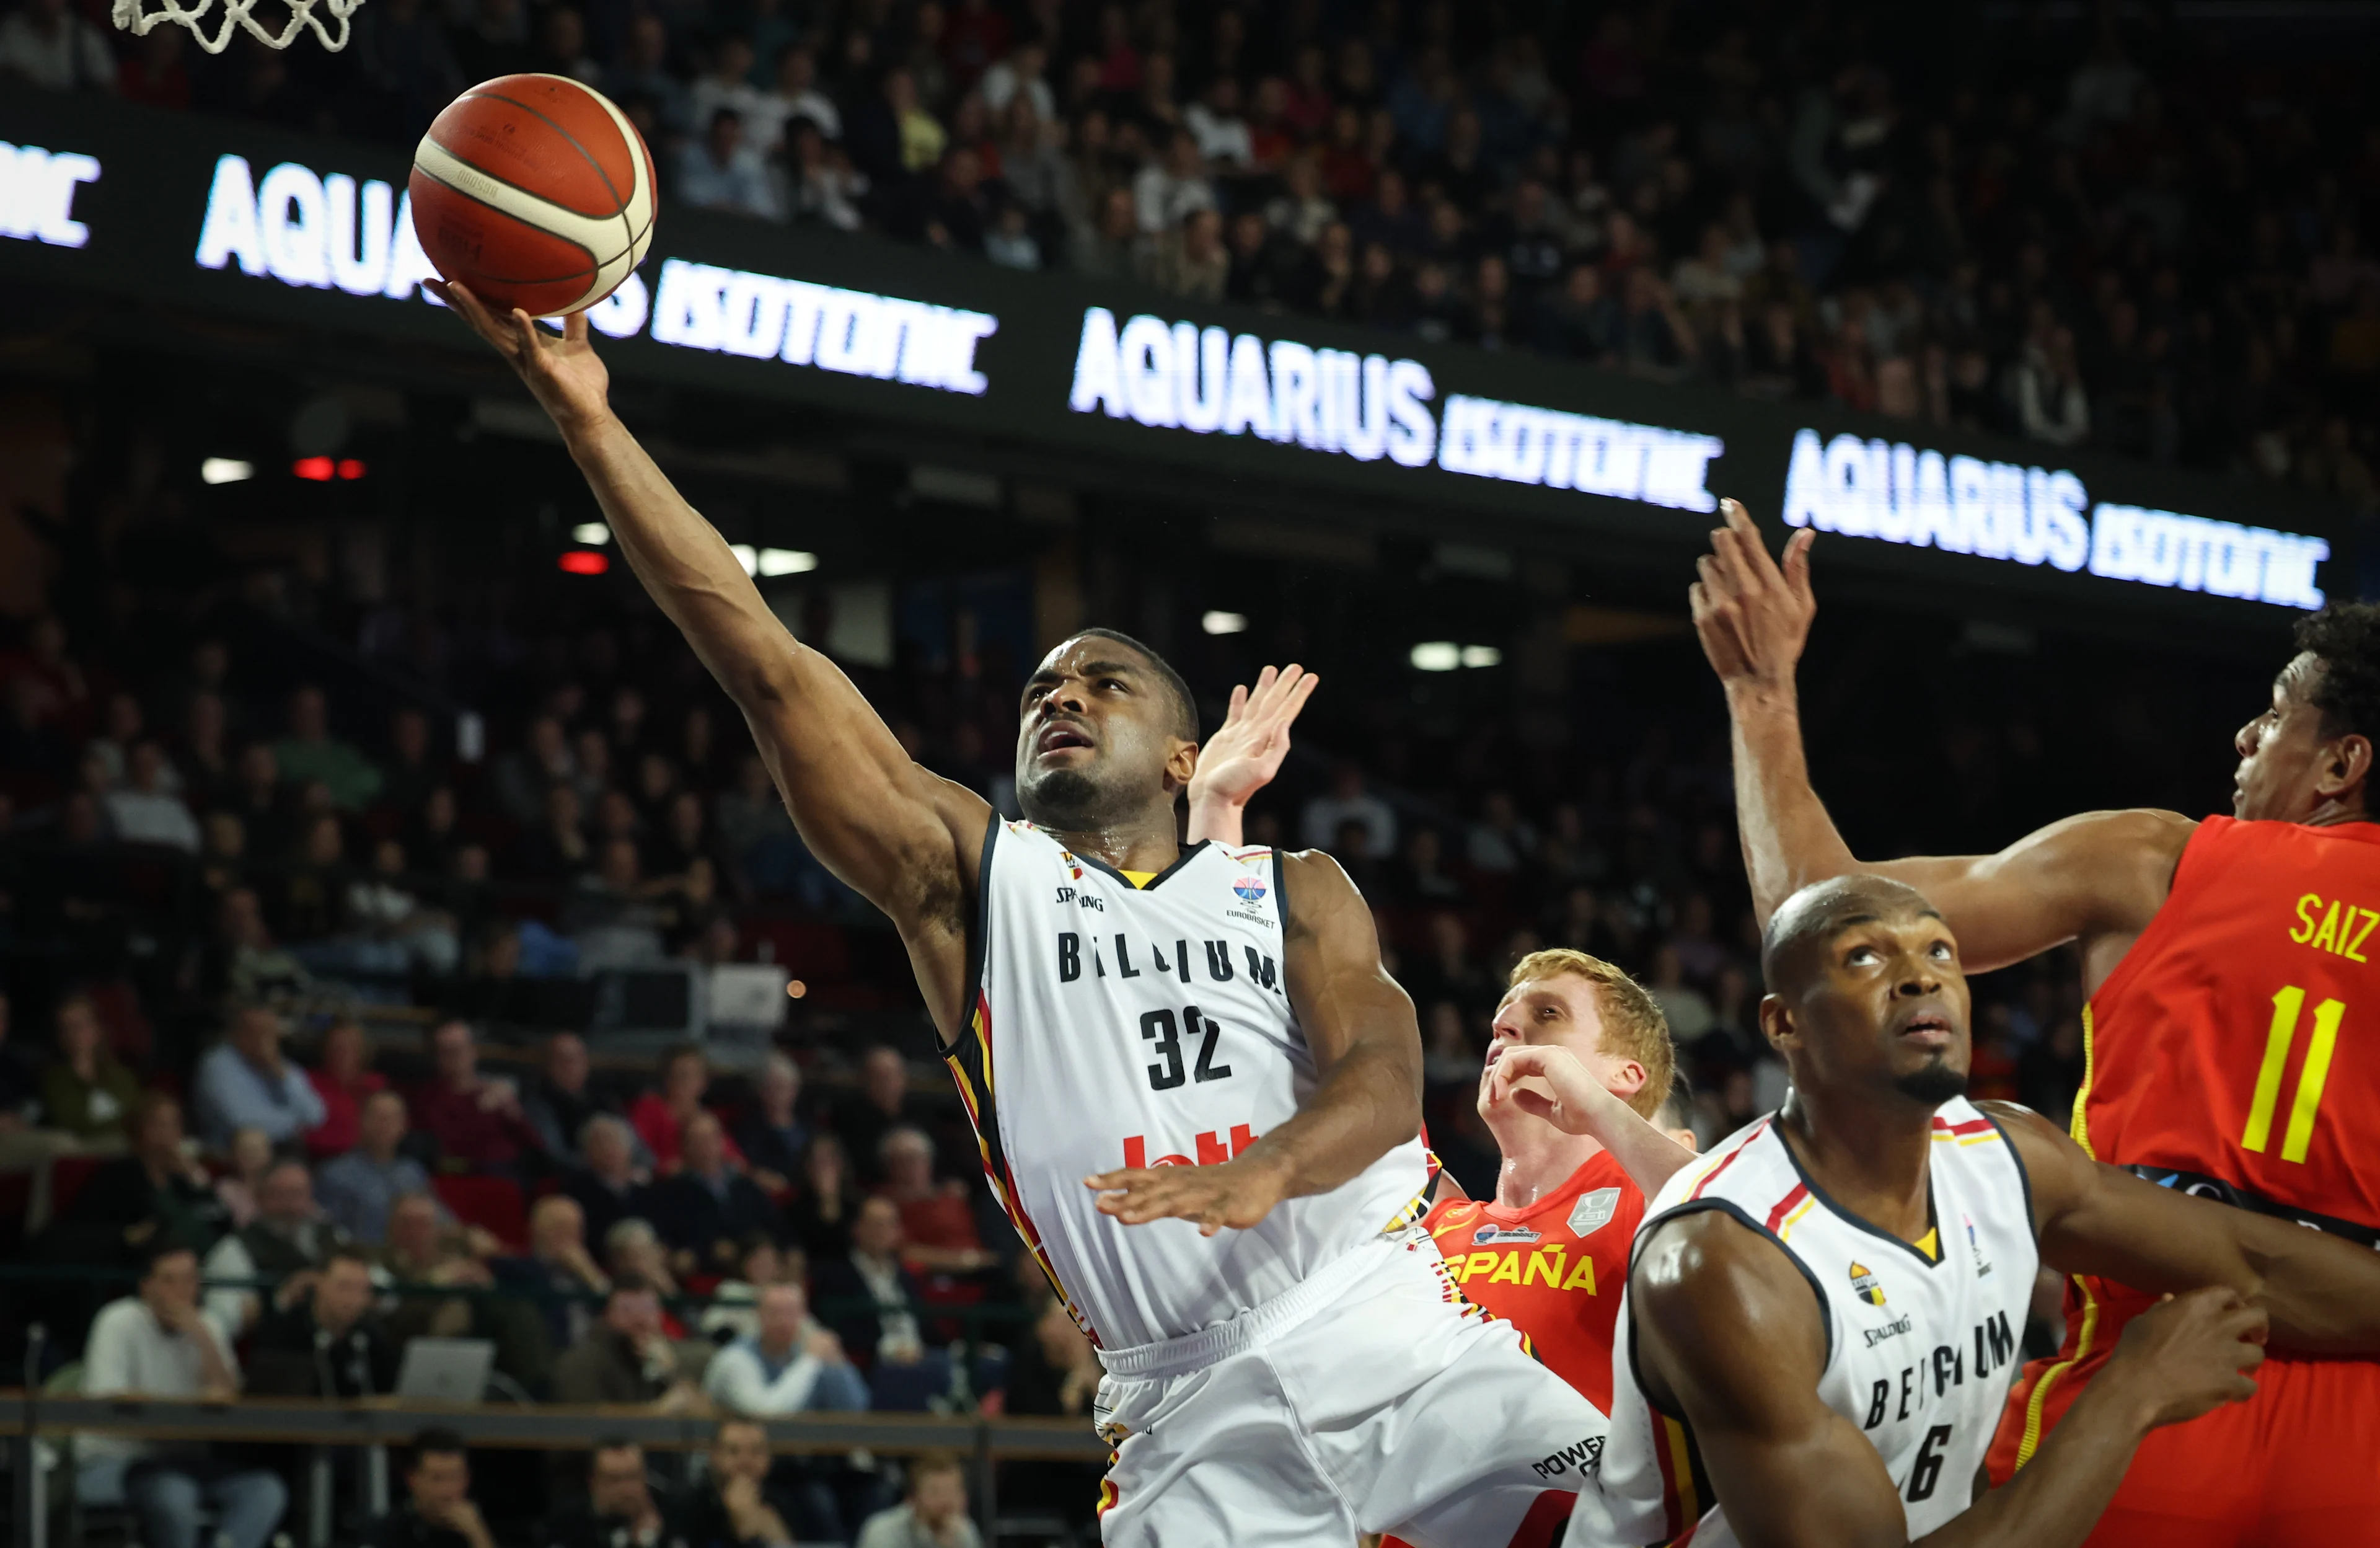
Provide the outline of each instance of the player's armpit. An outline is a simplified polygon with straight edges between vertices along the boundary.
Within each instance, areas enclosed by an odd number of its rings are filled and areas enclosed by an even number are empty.
[[[2042,1260],[2063,1272],[2104,1276],[2144,1291],[2178,1293],[2213,1285],[2228,1287],[2266,1314],[2274,1347],[2313,1354],[2380,1355],[2380,1254],[2290,1222],[2158,1187],[2124,1170],[2095,1162],[2041,1115],[2010,1103],[1978,1103],[1998,1119],[2018,1149],[2030,1178]]]
[[[1908,1542],[1900,1495],[1876,1451],[1857,1427],[1819,1400],[1817,1390],[1827,1358],[1822,1310],[1810,1286],[1778,1247],[1721,1212],[1706,1211],[1671,1219],[1657,1227],[1639,1249],[1631,1284],[1637,1359],[1651,1395],[1690,1424],[1715,1493],[1738,1538],[1750,1548],[1899,1548]]]

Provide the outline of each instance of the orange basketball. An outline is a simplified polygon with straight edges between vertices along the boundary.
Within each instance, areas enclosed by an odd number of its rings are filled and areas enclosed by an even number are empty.
[[[635,127],[608,98],[573,79],[546,74],[516,74],[491,79],[468,91],[437,116],[417,150],[409,188],[414,226],[424,253],[443,278],[465,285],[498,311],[516,307],[539,318],[582,311],[605,298],[631,274],[650,247],[654,219],[655,178],[650,155]]]

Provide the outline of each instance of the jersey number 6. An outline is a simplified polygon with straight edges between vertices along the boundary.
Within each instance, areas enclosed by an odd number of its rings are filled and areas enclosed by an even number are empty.
[[[1220,1024],[1204,1018],[1196,1006],[1183,1007],[1178,1022],[1173,1010],[1161,1008],[1145,1013],[1139,1020],[1142,1038],[1155,1041],[1155,1050],[1163,1062],[1146,1067],[1151,1090],[1163,1091],[1179,1087],[1191,1078],[1201,1083],[1231,1077],[1231,1067],[1214,1062]],[[1182,1042],[1185,1028],[1190,1038],[1202,1039],[1194,1067],[1185,1074]]]

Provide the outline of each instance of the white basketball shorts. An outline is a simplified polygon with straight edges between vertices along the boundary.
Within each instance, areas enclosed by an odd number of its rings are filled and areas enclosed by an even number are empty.
[[[1101,1493],[1101,1540],[1110,1548],[1349,1548],[1359,1533],[1391,1531],[1420,1548],[1495,1548],[1543,1541],[1568,1517],[1575,1492],[1594,1474],[1608,1425],[1605,1415],[1524,1351],[1516,1330],[1465,1304],[1429,1237],[1410,1233],[1355,1249],[1291,1292],[1196,1335],[1100,1355],[1107,1370],[1093,1417],[1117,1448]]]

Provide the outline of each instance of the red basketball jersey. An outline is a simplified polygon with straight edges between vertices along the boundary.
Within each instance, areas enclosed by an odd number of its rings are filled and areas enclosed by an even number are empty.
[[[1644,1213],[1645,1199],[1610,1153],[1603,1151],[1536,1204],[1515,1210],[1474,1201],[1450,1201],[1435,1206],[1424,1220],[1465,1298],[1519,1330],[1539,1359],[1602,1411],[1609,1412],[1614,1323],[1634,1233]]]
[[[2088,1066],[2072,1132],[2098,1160],[2132,1168],[2150,1180],[2320,1225],[2370,1245],[2380,1221],[2380,823],[2352,823],[2325,827],[2208,817],[2187,844],[2168,900],[2085,1011]]]

